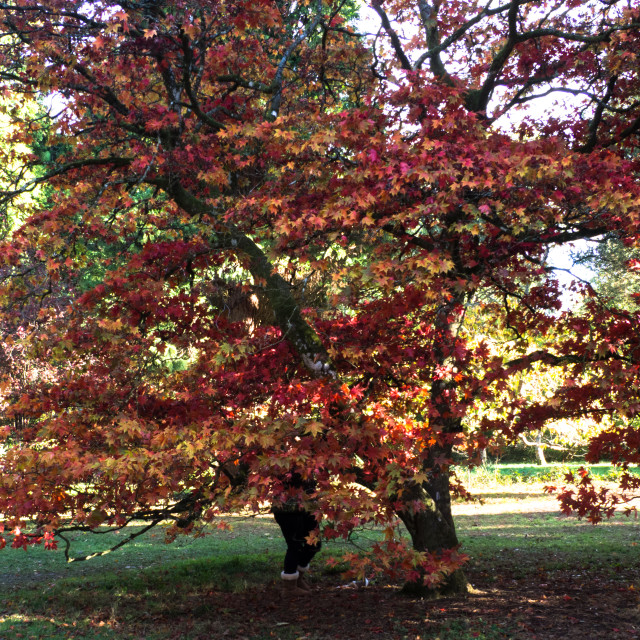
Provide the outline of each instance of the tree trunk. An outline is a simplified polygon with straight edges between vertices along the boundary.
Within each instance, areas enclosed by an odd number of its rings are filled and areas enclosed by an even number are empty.
[[[403,497],[406,503],[418,503],[422,505],[422,510],[410,509],[399,512],[399,516],[405,525],[411,537],[414,550],[425,551],[438,555],[445,550],[457,548],[459,544],[451,511],[451,499],[448,473],[442,472],[423,484],[414,484]],[[437,597],[443,595],[461,595],[467,593],[467,580],[462,570],[458,569],[446,578],[444,582],[434,588],[428,587],[420,582],[404,584],[403,593],[425,597]]]
[[[536,439],[535,443],[537,456],[539,465],[545,465],[547,464],[544,452],[544,447],[542,443],[542,430],[539,430]]]
[[[447,464],[450,460],[456,435],[462,431],[462,419],[455,414],[455,382],[450,378],[437,377],[433,380],[430,392],[430,403],[436,417],[430,425],[440,436],[440,442],[431,447],[422,469],[429,479],[421,484],[415,483],[403,494],[402,501],[410,507],[398,514],[410,533],[415,550],[429,552],[437,556],[444,551],[456,549],[459,545],[451,510],[450,477]],[[451,360],[452,347],[455,342],[455,329],[463,298],[459,296],[452,298],[436,317],[437,338],[434,347],[434,354],[441,365],[454,364]],[[434,588],[428,587],[421,583],[407,583],[402,591],[409,594],[430,597],[467,594],[467,581],[462,570],[458,569],[446,578],[444,582]],[[422,504],[422,510],[410,505]]]
[[[403,496],[403,502],[410,505],[415,504],[422,504],[422,509],[409,508],[400,512],[399,516],[409,531],[415,550],[429,552],[437,556],[446,550],[456,549],[459,545],[451,508],[450,476],[447,466],[443,467],[438,461],[451,459],[454,436],[462,430],[460,418],[440,418],[438,426],[441,430],[444,443],[433,445],[423,465],[423,470],[428,474],[428,480],[420,484],[414,483]],[[402,590],[409,594],[427,597],[437,597],[441,595],[462,595],[467,593],[467,582],[464,574],[460,568],[447,577],[444,582],[433,589],[422,584],[407,583]],[[434,381],[431,392],[433,406],[436,407],[440,416],[451,416],[450,408],[447,404],[445,391],[451,386],[451,382]]]

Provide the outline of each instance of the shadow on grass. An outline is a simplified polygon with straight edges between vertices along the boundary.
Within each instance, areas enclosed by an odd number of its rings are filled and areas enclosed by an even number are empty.
[[[439,638],[443,640],[466,640],[479,637],[491,640],[516,636],[506,635],[504,626],[491,626],[483,619],[466,614],[459,619],[448,620],[442,614],[444,605],[400,598],[396,590],[381,586],[363,590],[341,590],[335,579],[319,578],[314,598],[293,604],[279,596],[279,580],[264,581],[266,575],[271,575],[273,567],[254,562],[254,570],[269,569],[269,574],[253,575],[244,558],[238,566],[235,562],[214,567],[214,583],[220,571],[233,571],[253,580],[240,593],[224,592],[217,589],[218,584],[198,585],[191,580],[193,573],[191,566],[173,566],[164,571],[147,570],[138,575],[109,576],[83,584],[79,579],[62,580],[46,597],[39,600],[34,590],[20,592],[16,602],[8,602],[15,612],[0,617],[0,638],[46,638],[50,640],[111,640],[115,638],[126,640],[200,640],[212,638],[228,638],[250,640],[298,640],[326,640],[371,637],[390,639]]]
[[[19,638],[45,638],[53,640],[75,638],[102,640],[114,638],[142,638],[149,640],[156,638],[183,637],[180,630],[187,618],[192,626],[200,620],[208,629],[207,633],[214,633],[211,623],[212,614],[219,615],[219,611],[212,611],[210,602],[212,594],[219,594],[223,601],[229,597],[229,606],[221,609],[231,609],[234,597],[274,579],[278,572],[279,563],[275,556],[264,554],[242,556],[203,558],[170,563],[162,567],[154,567],[144,570],[125,570],[59,580],[43,589],[41,584],[13,591],[0,606],[0,640]]]

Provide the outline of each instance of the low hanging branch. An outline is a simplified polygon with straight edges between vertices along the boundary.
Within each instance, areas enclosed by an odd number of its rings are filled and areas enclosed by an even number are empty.
[[[131,519],[120,527],[115,528],[111,528],[106,531],[98,531],[94,528],[90,528],[74,527],[57,529],[55,535],[64,541],[64,553],[67,563],[81,562],[104,556],[117,550],[150,530],[160,523],[163,519],[151,521],[151,523],[123,538],[115,545],[105,550],[81,556],[71,557],[70,553],[71,541],[63,534],[73,531],[87,531],[93,533],[109,533],[121,530],[131,524]]]

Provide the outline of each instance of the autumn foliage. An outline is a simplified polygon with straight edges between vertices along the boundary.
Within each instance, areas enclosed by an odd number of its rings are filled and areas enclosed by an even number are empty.
[[[6,537],[15,548],[43,540],[52,547],[71,529],[173,520],[170,536],[239,509],[259,510],[292,492],[285,480],[293,470],[316,480],[316,494],[297,497],[325,516],[324,537],[346,536],[355,527],[372,522],[387,527],[386,539],[371,557],[352,557],[356,573],[380,569],[429,586],[450,578],[461,563],[449,496],[464,493],[452,465],[475,464],[482,449],[558,418],[591,416],[606,425],[588,449],[590,462],[606,456],[624,469],[640,461],[640,338],[638,313],[606,304],[588,284],[574,285],[575,302],[567,305],[548,250],[577,241],[614,237],[635,248],[639,239],[640,8],[627,2],[513,0],[509,2],[372,0],[365,20],[356,21],[351,3],[314,0],[193,0],[86,2],[26,1],[0,4],[2,108],[14,121],[2,147],[4,174],[0,182],[7,217],[31,193],[28,215],[16,218],[1,247],[2,332],[34,373],[26,383],[3,366],[0,381],[3,414],[0,495]],[[565,489],[564,504],[596,519],[637,492],[638,480],[624,472],[621,492],[598,494],[584,477],[577,493]],[[542,400],[516,396],[512,382],[519,374],[554,370],[559,384]],[[412,550],[398,536],[398,517],[411,533]],[[549,97],[564,96],[564,104],[551,107]]]

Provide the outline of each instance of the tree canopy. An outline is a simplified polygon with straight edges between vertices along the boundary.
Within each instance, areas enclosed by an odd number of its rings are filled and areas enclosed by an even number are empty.
[[[0,511],[14,548],[42,541],[51,547],[71,529],[174,520],[169,536],[225,513],[290,497],[289,474],[315,478],[316,494],[296,496],[325,517],[324,537],[340,536],[367,522],[388,526],[386,540],[370,557],[352,558],[354,571],[385,569],[414,582],[463,588],[460,554],[450,507],[451,494],[465,494],[451,464],[474,464],[487,444],[535,429],[556,418],[615,416],[615,421],[590,442],[589,460],[607,456],[626,469],[639,461],[640,359],[637,306],[610,308],[587,283],[578,292],[584,303],[564,309],[558,278],[545,259],[550,248],[584,239],[616,238],[637,249],[640,230],[639,135],[640,129],[640,9],[635,2],[587,0],[438,1],[372,0],[358,21],[356,4],[326,0],[137,0],[82,2],[0,2],[2,109],[13,122],[2,148],[2,202],[6,207],[38,189],[33,209],[1,245],[2,336],[32,373],[19,379],[5,365],[0,390],[5,402],[0,484]],[[562,500],[597,521],[639,487],[635,476],[623,472],[621,493],[595,492],[587,475]],[[522,398],[510,393],[515,378],[530,370],[552,371],[559,381],[550,397]],[[414,543],[408,550],[394,527],[400,517]],[[565,106],[548,105],[558,95]]]

